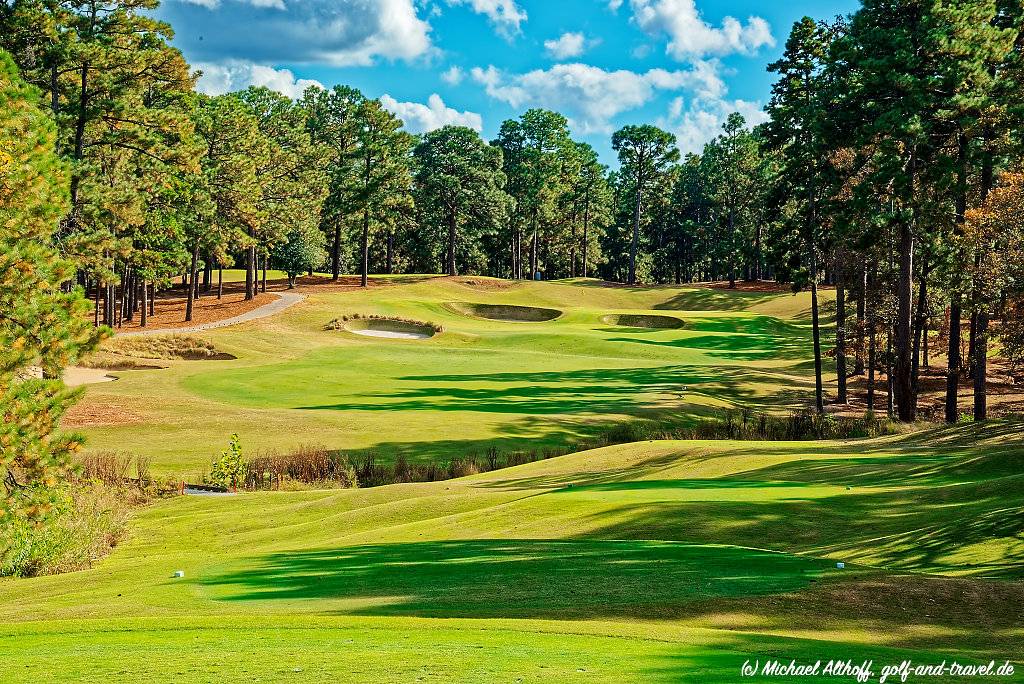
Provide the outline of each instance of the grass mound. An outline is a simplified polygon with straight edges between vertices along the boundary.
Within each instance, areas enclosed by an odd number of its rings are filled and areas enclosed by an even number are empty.
[[[455,311],[464,315],[477,317],[491,320],[525,322],[543,322],[555,320],[562,315],[562,311],[555,309],[527,306],[506,304],[492,304],[457,302],[451,302],[448,306]]]
[[[165,335],[116,337],[104,346],[105,350],[121,356],[132,358],[177,360],[225,360],[237,358],[235,356],[220,351],[210,342],[194,336],[169,334]]]
[[[684,324],[682,320],[673,316],[650,314],[612,314],[601,317],[602,322],[615,326],[648,329],[675,329],[682,328]]]

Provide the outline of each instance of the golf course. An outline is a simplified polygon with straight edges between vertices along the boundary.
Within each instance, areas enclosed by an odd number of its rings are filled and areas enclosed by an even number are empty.
[[[671,0],[0,0],[0,684],[1024,684],[1024,0],[812,0],[800,3]]]
[[[0,652],[5,682],[146,680],[183,682],[548,681],[613,682],[738,681],[745,661],[871,660],[874,678],[901,662],[1018,663],[1024,635],[1024,445],[1020,423],[1009,419],[978,425],[935,427],[861,440],[780,442],[660,440],[614,445],[450,480],[359,488],[171,497],[137,511],[128,538],[85,571],[0,582]],[[134,416],[132,423],[87,428],[89,449],[122,448],[152,456],[156,471],[184,476],[204,469],[233,430],[248,448],[282,450],[315,441],[351,454],[372,448],[385,456],[455,457],[496,441],[505,449],[564,444],[623,420],[689,421],[738,404],[780,413],[807,385],[805,295],[692,287],[610,287],[595,281],[503,283],[479,278],[404,278],[362,289],[305,289],[305,300],[278,314],[200,335],[228,359],[160,361],[161,368],[113,371],[118,380],[88,386],[81,407],[119,406]],[[387,338],[357,334],[386,319],[422,321],[423,336]],[[928,681],[967,681],[951,675]]]

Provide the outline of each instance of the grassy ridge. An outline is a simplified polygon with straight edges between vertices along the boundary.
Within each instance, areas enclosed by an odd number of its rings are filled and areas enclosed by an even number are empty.
[[[143,511],[131,541],[91,571],[0,584],[0,656],[21,681],[107,674],[174,671],[174,681],[243,681],[256,676],[312,681],[328,676],[344,681],[441,679],[479,682],[520,676],[525,681],[733,681],[746,657],[913,659],[918,662],[1019,656],[1024,600],[1024,491],[1021,425],[999,422],[983,429],[959,428],[855,443],[651,442],[611,447],[453,481],[327,492],[261,493],[221,498],[183,497]],[[170,578],[175,569],[186,570],[185,580]]]
[[[82,410],[118,417],[89,423],[84,427],[91,449],[131,450],[152,457],[154,472],[190,475],[206,469],[232,432],[239,432],[246,448],[282,450],[313,441],[358,456],[372,450],[385,459],[400,452],[412,460],[443,459],[497,447],[502,451],[563,446],[596,434],[623,420],[639,418],[680,421],[732,404],[776,406],[801,399],[809,392],[807,296],[675,287],[608,288],[595,281],[509,283],[505,281],[396,278],[370,290],[316,291],[303,303],[275,317],[202,334],[220,351],[239,357],[233,360],[169,361],[167,369],[117,371],[118,382],[89,386]],[[427,340],[380,340],[322,328],[334,318],[353,313],[392,316],[441,324],[446,332]],[[498,321],[457,313],[451,302],[540,307],[565,312],[557,320],[532,323]],[[601,319],[610,314],[651,314],[667,310],[685,321],[682,329],[648,329],[610,325]]]

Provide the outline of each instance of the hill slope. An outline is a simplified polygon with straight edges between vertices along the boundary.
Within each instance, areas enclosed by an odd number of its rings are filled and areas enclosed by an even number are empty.
[[[90,571],[0,583],[0,658],[11,681],[106,681],[126,677],[185,682],[297,681],[735,681],[745,658],[876,660],[876,667],[908,657],[917,662],[1018,657],[1024,633],[1024,440],[1019,423],[947,428],[901,438],[825,443],[651,442],[611,447],[453,481],[355,490],[176,498],[140,514],[132,540]]]

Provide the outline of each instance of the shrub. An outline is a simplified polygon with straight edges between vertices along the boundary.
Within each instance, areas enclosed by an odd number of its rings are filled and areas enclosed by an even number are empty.
[[[358,487],[358,477],[356,471],[347,458],[322,446],[316,445],[304,445],[284,454],[261,454],[245,464],[243,476],[240,480],[241,485],[248,489],[295,489],[301,486],[323,488],[342,487],[340,488]]]
[[[209,481],[213,484],[224,487],[235,487],[244,481],[246,467],[243,457],[239,435],[236,433],[231,435],[228,449],[222,451],[220,458],[213,462]]]
[[[57,502],[44,524],[36,524],[22,518],[6,517],[0,524],[0,574],[27,577],[73,571],[91,567],[92,563],[107,554],[125,538],[128,532],[128,523],[134,510],[152,499],[152,490],[140,488],[123,482],[111,485],[98,480],[86,482],[77,481],[64,486],[58,491]]]

